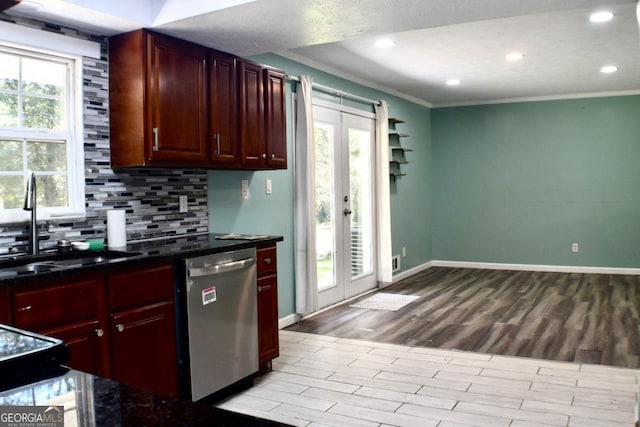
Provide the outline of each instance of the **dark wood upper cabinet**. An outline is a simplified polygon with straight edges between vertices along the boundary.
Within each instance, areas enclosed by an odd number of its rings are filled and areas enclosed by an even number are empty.
[[[147,37],[148,58],[150,74],[148,95],[149,93],[148,119],[151,130],[151,149],[148,153],[151,162],[172,163],[184,161],[188,164],[205,163],[207,159],[206,142],[206,78],[205,67],[207,56],[207,50],[198,46],[168,37],[148,32]]]
[[[279,70],[265,67],[246,61],[239,61],[239,76],[240,88],[239,92],[240,116],[240,132],[242,144],[242,165],[248,169],[287,169],[286,133],[285,74]]]
[[[216,166],[233,168],[239,166],[240,144],[238,131],[237,108],[237,93],[236,58],[231,55],[215,52],[210,52],[209,57],[209,114],[211,154],[210,161]]]
[[[142,30],[114,36],[110,40],[110,55],[109,70],[110,98],[111,158],[113,167],[148,166],[204,166],[207,161],[207,98],[206,65],[208,50],[201,46],[163,35]]]
[[[264,123],[263,93],[262,76],[262,67],[257,64],[243,60],[238,60],[239,92],[239,114],[241,146],[242,160],[241,158],[242,165],[248,168],[260,168],[264,163],[266,156],[264,149],[263,129]]]
[[[168,167],[232,169],[279,169],[287,167],[286,146],[285,75],[281,71],[169,36],[143,29],[111,37],[109,43],[109,71],[111,163],[114,168],[147,166]]]
[[[286,122],[286,77],[283,71],[267,68],[263,69],[264,84],[265,128],[265,150],[267,155],[266,164],[270,169],[287,169]]]

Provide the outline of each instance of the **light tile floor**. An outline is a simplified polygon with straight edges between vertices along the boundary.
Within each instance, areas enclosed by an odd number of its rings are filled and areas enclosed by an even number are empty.
[[[280,331],[280,357],[274,361],[272,372],[256,380],[254,387],[219,404],[224,409],[253,415],[297,426],[319,427],[324,426],[361,426],[365,427],[410,426],[422,427],[491,426],[523,427],[528,426],[632,426],[636,418],[636,403],[638,396],[640,370],[597,365],[591,365],[378,343],[285,331]]]

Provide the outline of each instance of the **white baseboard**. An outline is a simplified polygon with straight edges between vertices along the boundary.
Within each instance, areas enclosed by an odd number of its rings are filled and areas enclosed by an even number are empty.
[[[387,286],[398,282],[399,281],[432,267],[433,265],[433,260],[428,262],[417,266],[393,276],[391,283],[385,285]]]
[[[611,274],[640,275],[640,268],[634,268],[597,267],[573,266],[545,265],[523,264],[491,263],[475,262],[447,261],[443,260],[434,260],[430,262],[433,267],[443,267],[466,268],[504,270],[534,271],[547,272],[574,273]]]
[[[279,329],[283,329],[296,323],[297,323],[298,319],[298,315],[294,313],[292,314],[279,319],[278,324]]]

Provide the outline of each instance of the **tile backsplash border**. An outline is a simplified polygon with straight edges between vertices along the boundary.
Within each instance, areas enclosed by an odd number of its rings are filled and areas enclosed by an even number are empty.
[[[121,169],[114,171],[110,165],[108,90],[108,38],[89,34],[76,30],[35,20],[15,17],[0,13],[0,20],[78,38],[101,43],[101,59],[83,58],[83,102],[84,136],[85,198],[86,213],[84,219],[39,221],[41,248],[54,247],[58,239],[84,240],[106,238],[106,211],[112,209],[126,209],[127,241],[141,240],[208,232],[207,172],[203,169]],[[27,245],[29,228],[26,223],[0,224],[0,254],[6,254],[13,246],[23,251]],[[179,198],[182,194],[188,197],[188,213],[179,213]]]

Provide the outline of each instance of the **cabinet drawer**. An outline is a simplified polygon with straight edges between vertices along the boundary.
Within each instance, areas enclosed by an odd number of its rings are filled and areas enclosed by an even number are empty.
[[[272,247],[264,248],[257,250],[257,276],[264,276],[268,275],[275,274],[277,270],[276,253],[276,246]]]
[[[129,271],[108,276],[108,300],[110,309],[118,311],[134,307],[138,307],[162,301],[170,300],[173,301],[174,292],[173,279],[173,269],[171,265],[161,265],[154,268],[149,268],[142,270]]]
[[[96,319],[100,312],[100,304],[103,299],[103,285],[97,278],[93,277],[87,279],[68,284],[64,284],[28,291],[18,291],[13,293],[13,312],[16,325],[23,328],[36,331],[44,329],[49,329],[83,320]]]

